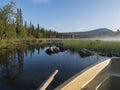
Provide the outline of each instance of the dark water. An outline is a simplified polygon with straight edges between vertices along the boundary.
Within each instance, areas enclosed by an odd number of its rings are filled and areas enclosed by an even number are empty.
[[[41,47],[38,45],[34,45],[36,46],[18,46],[18,48],[11,49],[5,50],[0,50],[0,90],[36,90],[37,87],[52,73],[56,69],[60,70],[59,71],[55,78],[48,88],[46,89],[51,90],[62,83],[69,78],[85,68],[101,60],[103,60],[106,58],[104,57],[96,56],[92,56],[84,58],[81,58],[79,54],[77,53],[68,51],[62,52],[56,53],[58,54],[47,55],[45,51],[48,47]]]

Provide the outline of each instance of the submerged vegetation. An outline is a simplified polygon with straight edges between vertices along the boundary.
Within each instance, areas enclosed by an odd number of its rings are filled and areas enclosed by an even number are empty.
[[[68,40],[70,41],[65,41],[63,42],[64,46],[71,50],[75,51],[79,51],[81,49],[85,48],[93,51],[100,52],[111,55],[115,54],[119,54],[120,52],[120,42],[115,41],[117,42],[113,41],[114,42],[110,41],[105,41],[95,40],[97,41],[89,40]]]

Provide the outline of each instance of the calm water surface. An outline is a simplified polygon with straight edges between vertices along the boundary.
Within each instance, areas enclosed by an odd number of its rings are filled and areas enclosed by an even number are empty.
[[[48,88],[47,89],[47,90],[51,90],[65,81],[80,71],[89,66],[97,62],[105,59],[105,57],[96,56],[92,56],[84,58],[80,57],[80,56],[77,52],[73,52],[69,51],[68,50],[64,52],[60,52],[56,54],[49,55],[44,51],[49,47],[31,46],[18,46],[20,47],[15,49],[1,50],[0,53],[0,90],[36,90],[37,87],[52,73],[56,69],[60,70],[59,71],[55,78]]]

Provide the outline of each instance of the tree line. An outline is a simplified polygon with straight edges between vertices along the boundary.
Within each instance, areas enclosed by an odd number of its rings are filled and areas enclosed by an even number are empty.
[[[23,38],[70,38],[71,36],[70,34],[60,33],[57,32],[52,30],[48,30],[42,27],[41,27],[38,23],[36,28],[34,25],[30,20],[29,24],[28,22],[23,20],[23,15],[22,10],[21,8],[17,8],[15,2],[12,2],[8,3],[9,4],[2,6],[4,7],[0,7],[0,40],[7,39]]]

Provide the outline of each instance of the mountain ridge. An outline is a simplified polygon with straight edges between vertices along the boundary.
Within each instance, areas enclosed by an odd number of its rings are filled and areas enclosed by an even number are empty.
[[[76,37],[92,37],[96,36],[109,35],[113,33],[114,32],[110,29],[104,28],[97,28],[99,29],[89,30],[91,31],[79,32],[68,32],[69,34],[73,34],[75,38]]]

